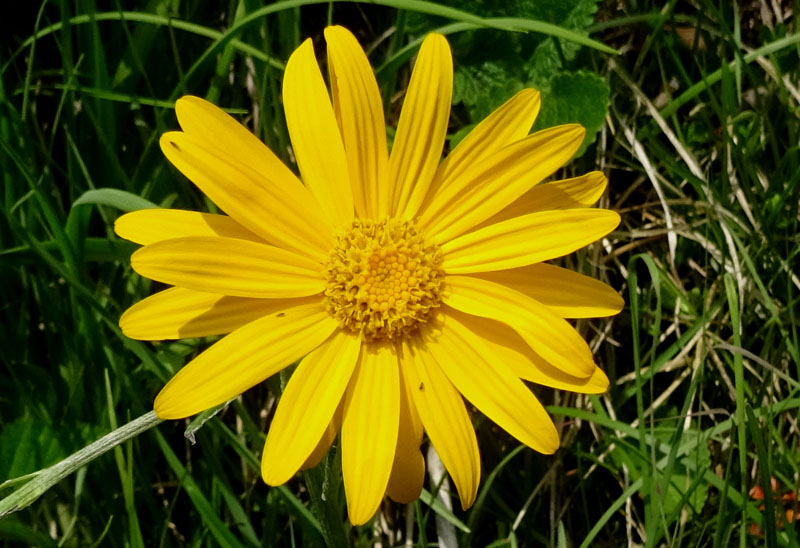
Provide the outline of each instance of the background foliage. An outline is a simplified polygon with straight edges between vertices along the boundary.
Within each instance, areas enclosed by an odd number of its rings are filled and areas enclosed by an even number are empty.
[[[112,234],[113,221],[121,212],[153,204],[207,210],[214,207],[163,159],[156,142],[162,132],[177,127],[171,103],[183,93],[201,95],[228,109],[286,159],[290,158],[279,93],[283,64],[302,37],[311,36],[322,53],[321,29],[331,20],[355,31],[377,69],[390,124],[396,123],[414,44],[429,30],[449,32],[456,68],[451,145],[487,113],[524,86],[542,89],[543,107],[537,128],[578,120],[589,129],[582,153],[559,176],[603,168],[612,182],[601,204],[623,213],[621,228],[601,242],[564,261],[567,266],[606,280],[623,293],[629,306],[615,319],[577,323],[613,382],[607,395],[588,397],[537,389],[562,431],[562,448],[555,456],[537,456],[476,414],[485,476],[477,503],[470,511],[432,509],[429,496],[407,508],[387,503],[372,526],[341,531],[354,544],[425,545],[437,542],[436,515],[455,524],[460,544],[476,546],[799,546],[794,521],[800,477],[797,412],[800,401],[800,351],[798,347],[800,135],[798,0],[566,0],[451,0],[434,5],[398,0],[390,6],[286,1],[264,7],[260,2],[51,0],[19,3],[0,17],[0,387],[0,482],[29,474],[62,459],[109,430],[150,410],[153,397],[171,374],[209,342],[202,340],[147,344],[122,337],[116,323],[122,310],[156,289],[127,266],[132,247]],[[0,520],[0,546],[315,546],[324,543],[310,488],[328,481],[327,513],[345,524],[335,453],[321,467],[281,488],[269,489],[259,479],[258,458],[282,379],[274,377],[204,423],[190,443],[182,421],[167,423],[121,446],[62,482],[27,508]],[[506,28],[512,19],[541,21],[584,34],[620,50],[615,56],[553,36],[484,28],[439,9],[446,4]],[[23,481],[0,484],[1,499]],[[441,487],[429,481],[426,494]]]

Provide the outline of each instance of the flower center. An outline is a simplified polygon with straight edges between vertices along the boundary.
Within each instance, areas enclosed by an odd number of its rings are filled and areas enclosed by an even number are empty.
[[[395,219],[379,221],[356,219],[350,228],[338,235],[336,246],[332,249],[325,273],[328,283],[324,292],[327,311],[340,322],[342,328],[359,334],[367,341],[394,339],[414,331],[429,319],[433,310],[439,307],[444,286],[444,273],[441,267],[442,253],[438,246],[427,243],[411,222]]]

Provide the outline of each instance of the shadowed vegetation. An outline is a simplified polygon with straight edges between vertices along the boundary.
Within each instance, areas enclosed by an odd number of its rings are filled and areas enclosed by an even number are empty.
[[[377,73],[391,127],[396,124],[418,42],[431,29],[446,33],[454,51],[455,84],[449,148],[486,114],[525,86],[542,90],[542,112],[534,129],[578,121],[589,130],[579,156],[557,174],[560,179],[601,168],[611,181],[600,205],[622,213],[622,225],[607,238],[559,263],[611,283],[626,298],[626,309],[616,318],[577,322],[612,382],[606,395],[586,396],[535,388],[561,429],[562,449],[548,457],[526,449],[481,415],[475,413],[484,477],[474,508],[449,512],[431,503],[442,485],[429,480],[421,500],[407,507],[387,502],[372,526],[352,528],[347,524],[336,447],[321,465],[280,488],[269,488],[260,480],[259,457],[285,374],[257,386],[216,414],[193,424],[192,441],[184,437],[187,421],[170,421],[123,444],[57,484],[31,505],[0,520],[0,546],[317,546],[332,543],[402,545],[411,531],[414,547],[437,543],[436,518],[453,524],[460,544],[467,546],[799,546],[794,520],[799,489],[800,303],[800,36],[796,24],[799,0],[677,1],[630,0],[387,2],[368,4],[285,1],[265,6],[254,0],[112,2],[22,2],[0,20],[0,483],[54,464],[109,431],[151,410],[154,396],[167,379],[211,340],[147,343],[126,339],[116,325],[123,310],[160,287],[131,272],[128,259],[135,246],[113,235],[113,222],[122,212],[156,206],[215,211],[215,207],[165,160],[157,144],[160,134],[177,126],[172,106],[183,93],[205,97],[238,117],[294,169],[280,96],[283,65],[303,37],[311,36],[323,61],[322,29],[330,22],[347,26],[360,38]],[[574,41],[574,36],[588,37],[619,51],[618,55]],[[23,479],[0,484],[0,500],[25,483]]]

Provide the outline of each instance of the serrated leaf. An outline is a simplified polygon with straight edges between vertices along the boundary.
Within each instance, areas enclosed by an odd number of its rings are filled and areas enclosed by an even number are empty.
[[[471,120],[479,121],[488,115],[498,106],[524,87],[523,82],[516,78],[512,74],[503,64],[492,61],[486,61],[476,66],[466,66],[458,68],[454,75],[454,91],[453,100],[455,104],[462,103],[468,110]]]
[[[581,45],[548,37],[539,43],[525,65],[530,85],[542,91],[546,90],[552,77],[564,69],[565,64],[574,60]],[[564,27],[579,32],[584,32],[587,27],[592,24],[594,14],[597,10],[597,0],[572,0],[568,2],[564,2],[560,10],[546,9],[547,1],[540,7],[544,13],[553,13],[550,15],[560,17],[559,24]]]
[[[466,108],[471,122],[477,123],[520,89],[530,87],[540,90],[543,96],[541,120],[535,127],[539,129],[570,122],[578,122],[586,128],[587,136],[579,151],[578,156],[593,142],[607,112],[609,90],[604,81],[591,73],[577,72],[568,69],[574,62],[581,45],[572,42],[530,33],[509,34],[490,31],[464,32],[452,38],[454,51],[457,59],[454,80],[453,102]],[[486,15],[522,17],[557,25],[572,32],[585,33],[597,9],[597,0],[513,0],[507,3],[496,0],[468,0],[459,4],[461,9],[472,10]]]
[[[610,89],[604,80],[595,74],[583,71],[572,73],[560,73],[552,78],[548,89],[543,90],[542,109],[534,129],[542,129],[568,123],[580,123],[586,130],[586,136],[576,156],[580,156],[590,144],[594,142],[597,133],[602,126],[608,108]]]

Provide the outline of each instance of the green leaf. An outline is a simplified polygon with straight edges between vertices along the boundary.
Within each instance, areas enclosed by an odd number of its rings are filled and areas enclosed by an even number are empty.
[[[702,434],[694,430],[690,430],[683,433],[680,444],[694,447],[693,451],[678,462],[669,478],[665,478],[664,483],[668,483],[664,492],[664,507],[668,514],[677,517],[678,510],[685,509],[698,513],[702,512],[707,495],[708,485],[697,472],[693,472],[686,466],[687,460],[691,459],[696,470],[704,471],[711,469],[711,456],[708,446],[701,438]],[[665,435],[662,441],[669,441],[669,435]]]
[[[27,416],[18,419],[3,427],[0,433],[0,445],[3,449],[0,453],[0,482],[29,474],[51,465],[105,433],[105,429],[101,426],[84,423],[76,423],[62,424],[60,428],[55,428],[50,420]]]
[[[132,253],[139,247],[135,244],[129,241],[90,237],[82,240],[84,262],[110,262],[115,263],[128,261]],[[4,261],[5,265],[14,265],[35,264],[39,259],[36,250],[27,245],[0,250],[0,261]],[[60,249],[58,241],[54,240],[39,242],[41,250],[51,253],[57,253]]]
[[[461,521],[453,512],[444,506],[439,498],[434,497],[429,490],[423,488],[419,497],[420,501],[427,505],[437,514],[443,517],[447,521],[463,532],[469,534],[471,531],[466,524]]]
[[[84,193],[73,203],[73,207],[80,205],[89,204],[112,206],[125,212],[143,209],[159,208],[159,206],[147,200],[129,192],[123,190],[108,188],[89,190]]]
[[[48,467],[29,475],[26,483],[9,495],[0,500],[0,519],[29,505],[61,480],[119,444],[158,424],[161,420],[156,417],[155,412],[152,411],[144,415],[92,442],[68,457]],[[65,436],[78,436],[84,438],[65,442],[65,446],[83,445],[90,432],[97,431],[97,428],[91,425],[82,426],[61,424],[57,431],[43,421],[33,419],[32,425],[35,432],[41,431],[35,427],[41,425],[41,430],[56,437],[56,433]],[[16,435],[10,439],[15,449],[14,453],[22,455],[23,460],[27,456],[36,455],[36,448],[41,448],[42,440],[39,436],[34,437],[38,443],[28,444],[24,443],[25,437]],[[0,488],[18,485],[17,479],[0,484]],[[9,447],[4,439],[0,439],[3,448]],[[30,423],[21,428],[27,432],[31,427]],[[31,423],[31,419],[20,419],[20,421]],[[6,436],[8,426],[2,430]],[[52,455],[46,455],[48,460],[52,460]],[[27,462],[24,466],[31,466]],[[32,447],[34,452],[29,452]]]
[[[49,422],[30,417],[18,419],[4,427],[0,433],[0,447],[4,447],[0,454],[0,481],[28,474],[52,464],[67,454],[53,427]]]
[[[56,548],[60,545],[45,533],[36,530],[14,518],[6,518],[0,522],[0,537],[5,543],[17,541],[22,545],[35,546],[43,548]]]
[[[559,40],[551,36],[541,41],[537,46],[533,54],[527,61],[527,69],[530,81],[535,88],[546,88],[551,77],[564,68],[564,63],[568,63],[574,60],[581,46],[574,42]],[[540,17],[554,18],[562,27],[579,32],[584,32],[593,23],[593,15],[597,11],[596,0],[572,0],[567,2],[555,2],[556,6],[547,6],[550,2],[540,2],[536,3],[541,12]]]
[[[196,442],[196,438],[195,434],[210,420],[228,405],[229,401],[227,401],[212,408],[199,413],[190,423],[184,432],[184,436],[193,446]]]
[[[586,130],[586,136],[576,156],[581,155],[590,144],[594,142],[597,133],[602,126],[608,109],[610,89],[604,80],[595,74],[581,71],[574,73],[562,73],[555,76],[551,79],[549,89],[543,90],[542,109],[538,119],[535,125],[535,129],[542,129],[566,123],[580,123]]]
[[[606,115],[610,90],[603,80],[592,73],[575,69],[581,45],[552,35],[545,37],[535,34],[512,34],[488,30],[465,32],[451,39],[456,58],[453,104],[465,106],[471,122],[477,123],[523,87],[531,87],[540,90],[543,95],[542,112],[535,128],[542,129],[565,123],[579,123],[587,129],[587,135],[578,156],[594,141]],[[473,0],[459,6],[494,15],[511,15],[541,21],[580,34],[585,34],[597,9],[597,0],[518,0],[508,3],[495,1]]]
[[[454,76],[454,91],[453,100],[455,104],[462,103],[467,109],[472,120],[476,122],[484,118],[500,105],[517,92],[525,87],[522,81],[514,77],[504,64],[493,61],[486,61],[476,66],[464,66],[456,69]]]
[[[711,454],[701,432],[694,430],[687,430],[682,433],[677,452],[680,455],[668,476],[661,473],[656,474],[656,491],[659,495],[665,515],[671,520],[678,519],[680,510],[687,510],[697,514],[702,512],[708,493],[708,483],[704,478],[704,473],[711,469]],[[641,454],[637,454],[621,443],[612,452],[612,456],[615,461],[628,467],[632,480],[639,480],[644,470]],[[668,429],[654,431],[656,440],[665,444],[669,443],[674,432]],[[657,470],[663,470],[665,459],[658,461]]]
[[[217,511],[208,499],[189,471],[183,465],[169,446],[166,440],[159,432],[155,431],[156,439],[168,464],[179,480],[181,486],[185,491],[195,508],[202,516],[204,524],[215,541],[220,546],[238,548],[243,546],[231,532],[229,528],[220,518]]]

